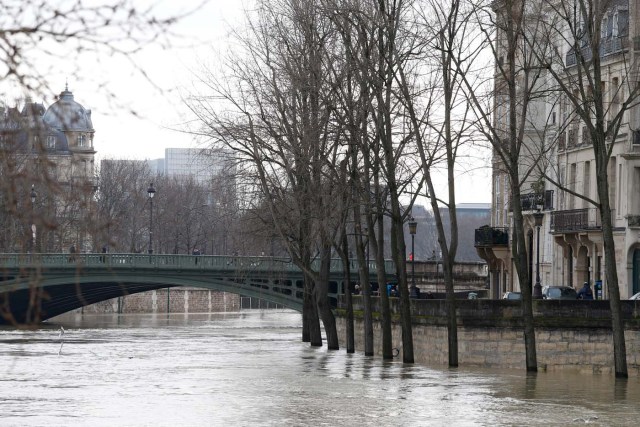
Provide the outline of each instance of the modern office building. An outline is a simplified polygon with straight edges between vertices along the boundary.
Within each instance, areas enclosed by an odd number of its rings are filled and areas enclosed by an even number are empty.
[[[165,148],[165,158],[149,160],[148,162],[152,172],[161,173],[170,177],[175,177],[184,179],[191,178],[195,179],[199,184],[209,184],[216,177],[223,175],[230,168],[230,157],[225,151],[221,150],[190,148]]]

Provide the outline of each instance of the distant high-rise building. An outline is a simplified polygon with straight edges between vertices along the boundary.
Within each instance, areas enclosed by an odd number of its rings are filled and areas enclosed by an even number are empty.
[[[165,156],[163,164],[164,168],[164,174],[171,177],[185,178],[192,177],[198,182],[203,184],[211,182],[212,179],[225,173],[225,168],[229,167],[229,156],[224,151],[220,150],[188,148],[165,148]],[[158,167],[161,159],[157,159]]]
[[[165,172],[165,159],[163,158],[158,158],[160,159],[147,160],[147,163],[152,174],[164,174]]]

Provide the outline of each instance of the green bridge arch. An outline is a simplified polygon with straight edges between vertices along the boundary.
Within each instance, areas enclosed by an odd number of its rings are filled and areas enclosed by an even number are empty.
[[[303,300],[303,273],[290,260],[271,257],[260,257],[142,254],[0,254],[0,323],[28,323],[42,321],[77,308],[121,296],[170,287],[195,287],[238,294],[267,300],[301,312]],[[341,260],[333,259],[331,263],[329,298],[335,303],[344,289],[344,270]],[[357,262],[353,262],[350,280],[357,280]],[[396,272],[390,260],[385,267],[387,272]],[[370,270],[375,278],[375,263],[369,263]]]

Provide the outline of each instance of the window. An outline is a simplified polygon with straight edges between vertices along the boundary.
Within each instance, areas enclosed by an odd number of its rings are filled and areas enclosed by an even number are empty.
[[[618,180],[617,185],[617,194],[616,192],[617,198],[616,207],[617,215],[621,214],[620,213],[621,204],[622,182],[622,164],[618,164],[618,171],[617,176]]]
[[[502,194],[503,200],[502,225],[507,225],[509,205],[510,205],[509,194],[509,177],[505,173],[503,180],[503,190]]]
[[[621,95],[620,92],[622,89],[619,83],[619,77],[614,77],[610,88],[611,94],[611,100],[610,115],[611,119],[614,119],[618,113],[620,108],[620,104],[619,100]]]
[[[77,136],[77,146],[80,147],[84,147],[86,142],[86,138],[84,134],[81,134]]]
[[[570,173],[568,185],[570,190],[575,192],[576,190],[577,169],[577,165],[573,162],[570,166]],[[570,210],[575,208],[575,201],[576,197],[570,193],[569,198],[569,208]]]
[[[590,144],[590,134],[589,136],[588,128],[585,126],[583,126],[582,129],[582,137],[581,144],[586,145],[586,144]]]
[[[56,140],[55,136],[51,135],[50,134],[47,138],[47,148],[52,149],[54,149],[56,146]]]
[[[628,10],[618,10],[617,16],[618,32],[618,33],[620,37],[626,37],[628,34],[629,21]]]
[[[612,207],[617,199],[616,194],[616,188],[617,190],[616,184],[617,180],[616,173],[616,157],[612,156],[609,162],[609,169],[608,173],[609,177],[609,189],[610,203]]]
[[[559,177],[559,181],[560,187],[564,186],[566,184],[565,179],[566,173],[566,169],[565,165],[561,165],[560,168]],[[558,204],[560,210],[564,210],[565,208],[565,191],[560,191]]]
[[[583,194],[588,197],[592,196],[591,195],[591,162],[587,160],[584,164],[583,177]],[[584,207],[586,207],[587,202],[583,200]]]
[[[501,206],[500,202],[501,202],[500,176],[495,176],[494,187],[494,205],[495,209],[494,213],[495,215],[494,220],[494,224],[497,226],[501,225],[501,220],[500,216],[501,210],[500,206]]]

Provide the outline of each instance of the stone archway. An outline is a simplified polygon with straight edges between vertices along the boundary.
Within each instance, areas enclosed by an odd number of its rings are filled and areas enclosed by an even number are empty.
[[[589,257],[588,250],[586,246],[579,246],[576,256],[576,262],[575,269],[577,285],[580,287],[583,283],[589,281]]]
[[[627,256],[627,271],[630,276],[628,281],[629,285],[629,297],[636,293],[640,292],[640,244],[635,244],[630,247]],[[625,298],[624,291],[620,298]]]

